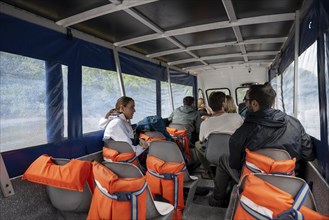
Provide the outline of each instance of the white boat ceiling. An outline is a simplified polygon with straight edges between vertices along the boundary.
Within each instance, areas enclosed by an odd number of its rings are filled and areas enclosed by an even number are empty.
[[[115,47],[124,48],[142,55],[168,64],[195,75],[202,72],[229,66],[256,66],[269,67],[279,55],[294,25],[297,10],[301,8],[304,0],[90,0],[86,1],[76,0],[4,0],[1,6],[5,4],[34,14],[47,19],[60,27],[76,30],[106,41]]]

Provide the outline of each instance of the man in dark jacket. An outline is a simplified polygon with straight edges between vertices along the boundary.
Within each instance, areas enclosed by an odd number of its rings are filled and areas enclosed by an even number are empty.
[[[251,86],[249,91],[246,95],[245,100],[249,113],[243,124],[230,138],[230,156],[220,158],[219,165],[216,171],[214,195],[209,200],[210,205],[225,207],[228,203],[226,190],[231,180],[237,182],[239,177],[238,173],[242,168],[245,161],[245,148],[255,151],[261,148],[278,148],[286,150],[292,158],[297,158],[296,171],[298,172],[299,164],[301,160],[308,161],[315,159],[315,152],[309,136],[308,136],[299,120],[283,113],[282,111],[271,108],[274,103],[276,94],[270,84],[256,85]]]

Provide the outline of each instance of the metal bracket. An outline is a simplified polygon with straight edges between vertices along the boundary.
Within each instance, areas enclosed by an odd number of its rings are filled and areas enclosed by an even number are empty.
[[[0,152],[0,183],[2,192],[4,196],[4,197],[8,197],[15,194],[15,193],[12,186],[7,170],[2,157],[2,155]]]

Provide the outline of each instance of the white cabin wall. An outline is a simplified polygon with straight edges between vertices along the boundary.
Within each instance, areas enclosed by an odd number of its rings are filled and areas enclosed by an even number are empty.
[[[232,96],[235,100],[236,95],[235,94],[235,89],[243,83],[251,82],[264,83],[268,81],[268,69],[265,67],[250,67],[250,73],[248,67],[227,67],[200,73],[197,76],[198,84],[198,88],[202,89],[205,95],[206,89],[217,88],[229,88]]]

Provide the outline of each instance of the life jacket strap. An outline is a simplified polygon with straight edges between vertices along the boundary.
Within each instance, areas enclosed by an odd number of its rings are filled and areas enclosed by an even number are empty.
[[[180,172],[176,173],[170,173],[160,174],[155,171],[148,169],[148,172],[152,175],[159,178],[166,180],[172,180],[174,183],[174,196],[173,194],[174,200],[174,208],[176,209],[178,205],[178,175],[186,171],[186,166],[184,166]]]
[[[138,190],[133,192],[119,192],[111,194],[95,179],[95,182],[99,190],[107,197],[114,200],[119,201],[130,201],[131,205],[131,219],[138,219],[138,196],[142,194],[145,190],[147,186],[147,182],[145,181],[144,185]]]

